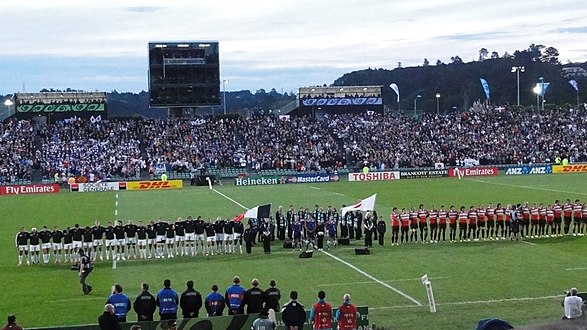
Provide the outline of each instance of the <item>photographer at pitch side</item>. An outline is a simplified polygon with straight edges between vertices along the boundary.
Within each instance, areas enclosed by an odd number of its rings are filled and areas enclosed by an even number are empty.
[[[563,301],[564,313],[563,320],[573,319],[581,317],[582,313],[583,301],[581,297],[577,296],[578,292],[576,288],[572,288],[569,292],[566,292],[566,296]]]

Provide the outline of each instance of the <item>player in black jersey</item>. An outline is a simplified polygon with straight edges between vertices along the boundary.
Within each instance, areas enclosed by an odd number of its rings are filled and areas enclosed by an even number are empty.
[[[93,261],[95,262],[98,255],[99,255],[101,261],[104,258],[102,249],[103,247],[103,237],[105,228],[100,224],[100,221],[95,221],[95,225],[92,227],[93,243],[94,256]]]
[[[214,222],[213,224],[210,218],[209,218],[205,225],[206,237],[207,244],[206,247],[206,255],[210,255],[208,254],[214,255],[215,241],[216,235],[214,227]]]
[[[206,226],[204,220],[199,216],[198,216],[195,222],[195,255],[197,255],[198,251],[198,246],[201,253],[204,254],[206,253],[206,232],[205,230]]]
[[[62,231],[56,226],[55,226],[51,234],[52,238],[52,248],[55,261],[55,263],[61,263],[62,258],[63,242],[62,242],[64,235],[63,231]]]
[[[117,221],[115,226],[114,227],[114,231],[116,246],[116,260],[126,260],[125,251],[125,246],[126,242],[125,235],[125,229],[121,221]]]
[[[129,220],[127,224],[124,227],[126,236],[127,254],[128,258],[130,259],[132,258],[136,258],[137,253],[136,252],[137,238],[136,237],[137,227],[136,223],[135,225],[132,220]]]
[[[233,250],[235,254],[236,252],[236,246],[238,245],[240,253],[241,254],[243,254],[242,244],[243,240],[244,232],[244,224],[240,221],[234,221],[233,223],[234,239],[234,243]]]
[[[166,222],[160,219],[159,221],[155,223],[154,227],[156,232],[156,252],[155,254],[156,258],[163,258],[163,254],[165,243],[165,238],[168,225]]]
[[[195,220],[191,217],[193,216],[188,216],[184,222],[185,240],[184,245],[185,249],[185,253],[186,255],[191,254],[191,256],[195,256]]]
[[[184,247],[185,239],[185,235],[184,222],[181,217],[177,217],[179,218],[174,222],[175,234],[174,251],[176,256],[183,256],[185,252]]]
[[[146,259],[147,259],[147,228],[143,223],[142,221],[139,221],[136,233],[138,246],[139,258]]]
[[[42,253],[43,255],[43,260],[44,264],[48,264],[50,256],[51,242],[51,233],[48,229],[47,226],[43,226],[41,230],[40,232],[39,230],[39,238],[41,242]]]
[[[90,260],[90,262],[93,258],[93,248],[92,250],[93,244],[93,237],[92,230],[90,226],[86,226],[83,230],[82,237],[82,248],[86,251],[86,255]]]
[[[109,259],[111,255],[113,260],[114,260],[116,256],[116,247],[115,249],[116,244],[114,232],[114,228],[112,222],[108,222],[106,227],[104,229],[104,234],[106,251],[106,260],[110,260]]]
[[[168,222],[168,226],[166,228],[165,237],[165,241],[167,249],[167,258],[174,258],[175,232],[175,228],[174,224]]]
[[[21,266],[23,258],[26,259],[27,265],[30,265],[30,261],[28,257],[28,242],[30,234],[26,231],[24,227],[21,227],[15,238],[15,243],[17,248],[19,252],[18,261],[18,266]]]
[[[224,235],[225,235],[224,239],[225,249],[226,253],[235,253],[234,244],[234,221],[232,220],[227,220],[226,222],[225,220],[224,231]]]
[[[217,217],[216,221],[214,223],[215,241],[215,250],[218,254],[222,254],[224,251],[224,228],[225,222],[221,217]]]
[[[156,240],[157,233],[156,233],[154,221],[151,220],[147,226],[147,233],[148,253],[147,252],[148,256],[149,259],[153,257],[154,251],[154,247]]]
[[[69,229],[72,235],[73,242],[72,243],[72,253],[74,262],[79,262],[80,258],[79,254],[78,253],[79,249],[82,248],[82,238],[83,230],[84,229],[80,228],[79,224],[75,224],[73,228]]]
[[[34,264],[39,263],[39,259],[40,243],[39,235],[36,228],[34,226],[31,230],[29,237],[29,249],[31,262]]]
[[[63,242],[64,260],[66,263],[69,259],[70,264],[74,262],[74,258],[72,249],[73,243],[72,232],[70,227],[66,227],[63,232],[64,234]]]

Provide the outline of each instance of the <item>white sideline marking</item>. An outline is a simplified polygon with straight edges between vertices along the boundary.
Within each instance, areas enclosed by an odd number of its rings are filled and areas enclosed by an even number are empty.
[[[336,192],[333,192],[333,194],[341,196],[346,196],[344,194]]]
[[[389,289],[399,294],[419,306],[423,306],[419,301],[412,297],[399,290],[384,282],[361,270],[355,266],[329,253],[325,251],[322,251],[323,253],[340,262],[355,270],[363,275]],[[246,210],[248,208],[231,198],[220,192],[215,189],[212,189],[217,193],[231,201]]]
[[[530,242],[522,240],[521,242],[527,244],[534,246],[538,245],[537,244]]]
[[[474,182],[491,184],[498,185],[514,187],[544,191],[553,192],[565,193],[567,194],[586,195],[587,197],[587,193],[575,192],[561,190],[545,188],[536,187],[520,185],[497,182],[486,181],[475,179],[465,179],[465,180]]]
[[[316,190],[322,190],[320,188],[312,186],[309,187]]]
[[[215,192],[227,199],[244,209],[247,210],[248,210],[248,208],[231,198],[224,194],[220,192],[215,189],[211,189]]]
[[[74,298],[64,299],[52,300],[48,302],[55,303],[62,303],[74,301],[78,301],[97,300],[102,300],[105,298],[101,297],[86,297],[82,298]]]
[[[581,270],[587,270],[587,267],[580,267],[578,268],[569,268],[565,269],[566,271]]]
[[[369,284],[378,283],[375,281],[361,281],[357,282],[337,283],[330,283],[320,284],[316,285],[319,287],[336,286],[343,286],[361,284]],[[417,281],[421,281],[421,278],[408,278],[404,279],[390,280],[381,281],[386,283],[393,282],[398,282]],[[430,280],[446,279],[448,277],[429,277]]]
[[[381,285],[393,291],[414,303],[419,306],[423,306],[419,301],[403,292],[396,288],[382,281],[367,273],[363,271],[357,267],[325,251],[321,252],[353,269],[363,275]]]
[[[525,301],[544,300],[558,298],[562,298],[562,295],[552,295],[554,296],[530,297],[512,298],[496,299],[488,300],[468,301],[454,302],[440,303],[436,303],[437,306],[448,305],[458,305],[481,304],[486,304],[507,302],[518,301]],[[398,305],[396,306],[369,307],[370,310],[377,310],[396,309],[411,308],[424,307],[428,306],[403,305]]]

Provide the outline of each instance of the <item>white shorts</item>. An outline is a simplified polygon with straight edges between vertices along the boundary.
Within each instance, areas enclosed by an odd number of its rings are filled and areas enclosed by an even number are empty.
[[[42,246],[41,244],[42,249],[50,249],[52,245],[51,243],[42,243]]]
[[[147,245],[147,240],[145,239],[139,239],[138,242],[138,246],[139,246],[143,247]]]
[[[101,239],[94,239],[93,244],[94,247],[101,246],[103,245],[103,240]]]
[[[62,250],[63,246],[63,244],[61,243],[53,243],[52,247],[54,251],[55,250]]]
[[[186,233],[185,236],[185,240],[188,241],[194,241],[195,239],[195,233]]]
[[[156,240],[154,239],[156,238],[148,238],[147,241],[148,244],[150,245],[154,244]]]
[[[165,241],[166,244],[173,244],[175,242],[175,238],[166,238]]]
[[[136,237],[127,237],[126,240],[126,244],[132,245],[130,244],[136,244],[137,242],[137,241]]]
[[[225,241],[233,241],[234,239],[234,234],[225,234]]]
[[[115,245],[118,246],[122,246],[126,243],[126,239],[122,238],[115,238],[114,241]]]
[[[78,249],[82,247],[82,242],[80,241],[73,241],[72,244],[72,248],[74,249]]]
[[[218,241],[223,241],[224,239],[224,234],[222,233],[216,233],[215,236],[215,240]]]
[[[116,241],[114,240],[116,239],[106,239],[106,245],[105,243],[106,247],[116,246],[115,245]]]
[[[91,248],[93,246],[93,242],[83,242],[83,248]]]
[[[175,238],[175,242],[180,242],[185,241],[185,236],[176,236]]]
[[[241,238],[242,234],[240,233],[234,233],[233,236],[234,234],[233,238],[234,236],[234,240],[237,240]]]
[[[18,245],[18,250],[21,251],[28,251],[28,246],[26,245]]]
[[[209,236],[211,237],[207,237],[207,242],[214,242],[216,241],[216,237],[214,236]]]
[[[156,238],[156,242],[159,243],[164,243],[165,241],[165,236],[163,235],[157,235]]]
[[[202,242],[206,241],[206,236],[203,234],[196,234],[195,236],[195,240],[198,241],[202,241]]]
[[[72,243],[64,243],[63,248],[64,250],[68,251],[72,249]]]
[[[29,247],[29,251],[32,252],[36,252],[40,251],[40,245],[30,245]]]

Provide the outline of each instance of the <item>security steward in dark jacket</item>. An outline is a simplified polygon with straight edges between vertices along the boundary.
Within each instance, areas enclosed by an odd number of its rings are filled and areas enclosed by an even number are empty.
[[[265,294],[263,290],[258,287],[259,283],[258,279],[254,278],[251,283],[253,287],[247,290],[244,295],[243,305],[247,305],[246,314],[258,314],[262,310]]]
[[[153,321],[153,316],[155,312],[157,307],[156,302],[156,298],[148,291],[149,287],[148,283],[142,283],[142,291],[140,295],[136,298],[133,304],[133,308],[137,315],[137,321]]]
[[[202,297],[200,293],[193,288],[194,284],[193,280],[189,280],[186,285],[187,285],[187,289],[181,294],[180,301],[180,306],[182,310],[182,314],[184,318],[197,318],[199,311],[202,306]]]
[[[290,296],[290,301],[285,304],[282,310],[282,320],[285,326],[285,330],[302,330],[306,321],[306,313],[303,305],[297,301],[298,295],[297,291],[291,291]]]

